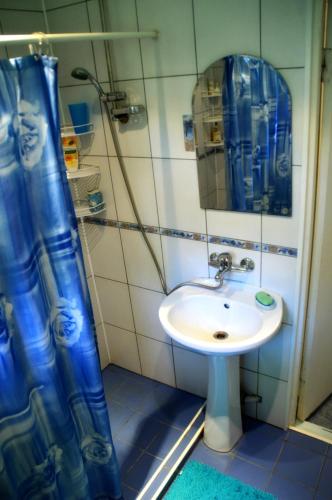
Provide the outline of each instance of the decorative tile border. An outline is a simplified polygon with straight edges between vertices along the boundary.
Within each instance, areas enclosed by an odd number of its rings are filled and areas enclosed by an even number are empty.
[[[204,242],[255,251],[261,251],[265,253],[268,253],[297,258],[298,252],[296,248],[286,247],[282,246],[237,239],[220,236],[208,235],[203,233],[199,233],[166,228],[160,228],[156,226],[152,226],[144,225],[144,231],[148,233],[172,237]],[[119,221],[91,216],[84,219],[88,223],[105,226],[113,227],[130,230],[139,231],[139,225],[135,223]]]
[[[208,238],[206,234],[201,233],[197,233],[179,230],[176,229],[160,228],[160,233],[161,235],[173,237],[186,239],[198,241],[207,242]]]
[[[261,245],[260,243],[243,240],[241,240],[219,236],[210,236],[209,234],[208,238],[208,242],[210,243],[224,245],[239,248],[252,250],[257,251],[261,251]]]

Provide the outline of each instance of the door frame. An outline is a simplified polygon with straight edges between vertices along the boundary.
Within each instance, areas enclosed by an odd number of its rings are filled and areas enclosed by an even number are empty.
[[[323,48],[325,40],[325,28],[327,20],[327,6],[328,0],[306,0],[305,53],[305,83],[304,102],[309,104],[305,109],[303,120],[303,137],[308,139],[303,141],[303,152],[300,213],[305,215],[301,218],[299,241],[298,269],[295,289],[294,334],[291,349],[293,355],[290,361],[290,367],[287,402],[287,419],[288,425],[294,425],[296,421],[300,386],[300,379],[308,303],[313,242],[316,193],[316,180],[318,164],[319,144],[321,93],[322,89],[321,80],[323,53]]]

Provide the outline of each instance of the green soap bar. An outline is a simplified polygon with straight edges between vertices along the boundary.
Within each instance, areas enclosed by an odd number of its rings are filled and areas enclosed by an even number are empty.
[[[257,292],[255,296],[257,302],[262,305],[267,307],[272,306],[275,302],[274,298],[269,294],[263,291],[259,291],[261,292]]]

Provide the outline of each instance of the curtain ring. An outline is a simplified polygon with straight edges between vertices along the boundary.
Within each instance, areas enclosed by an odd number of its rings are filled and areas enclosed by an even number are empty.
[[[29,44],[29,48],[30,54],[35,56],[35,59],[39,59],[42,55],[48,55],[49,53],[49,42],[47,38],[43,32],[36,32],[32,34],[38,37],[38,42],[33,43]]]

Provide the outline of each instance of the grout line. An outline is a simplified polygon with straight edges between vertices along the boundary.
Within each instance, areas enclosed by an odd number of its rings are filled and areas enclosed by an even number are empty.
[[[95,277],[106,280],[111,281],[125,285],[127,285],[142,289],[148,291],[158,293],[162,295],[164,295],[164,293],[163,292],[159,290],[159,291],[152,289],[147,288],[139,285],[133,284],[129,282],[125,282],[111,278],[106,277],[98,274],[95,274]]]
[[[130,288],[129,284],[127,284],[129,297],[130,304],[132,315],[133,322],[135,333],[134,331],[138,356],[141,374],[143,374],[143,364],[141,358],[138,340],[137,334],[137,330],[135,322],[135,317],[133,308],[132,299],[131,295]]]
[[[10,8],[0,7],[0,13],[3,12],[9,11],[11,12],[30,13],[36,13],[43,14],[43,10],[31,9],[24,9]],[[24,42],[21,43],[24,45]]]
[[[161,252],[161,268],[164,277],[166,288],[167,289],[166,277],[166,273],[163,250],[161,234],[160,233],[160,219],[158,203],[157,194],[155,175],[154,164],[152,158],[152,145],[151,134],[147,101],[147,95],[144,74],[144,68],[142,50],[142,43],[140,39],[138,41],[140,57],[142,80],[143,89],[146,112],[147,129],[148,135],[150,155],[149,158],[150,162],[153,181],[154,196],[156,209],[157,219],[159,231],[159,241]],[[176,375],[174,354],[172,342],[170,342],[171,350],[172,363],[173,369],[173,373],[175,385],[177,388],[177,382]],[[138,32],[140,29],[138,11],[137,0],[135,0],[135,9],[137,28]]]
[[[181,74],[171,75],[153,76],[153,77],[144,76],[137,78],[133,78],[114,80],[114,83],[122,83],[134,81],[148,80],[168,78],[179,78],[183,77],[194,76],[198,78],[203,74],[198,72],[196,73]],[[75,84],[66,84],[60,85],[60,88],[73,87],[87,85],[92,85],[89,83],[79,83]],[[276,70],[293,70],[304,69],[304,66],[297,66],[293,67],[281,67],[279,68],[275,67]],[[109,83],[106,79],[99,82],[105,84]]]
[[[70,7],[77,5],[85,4],[87,3],[86,0],[78,0],[80,1],[73,2],[69,4],[65,4],[57,7],[53,7],[48,9],[46,9],[46,13],[48,13],[59,10]]]
[[[196,67],[196,71],[197,81],[198,79],[198,65],[197,46],[196,28],[195,17],[195,13],[194,0],[192,0],[191,4],[192,8],[192,16],[193,26],[194,44],[195,62]]]
[[[152,155],[148,156],[140,155],[142,156],[132,155],[124,155],[120,156],[123,158],[138,159],[138,160],[145,159],[149,159],[167,160],[186,161],[191,162],[196,161],[196,157],[189,158],[179,157],[166,157],[154,156]],[[109,155],[99,154],[93,153],[95,154],[88,154],[84,155],[87,157],[92,156],[102,157],[117,158],[116,155]],[[301,168],[302,168],[302,164],[296,164],[292,163],[292,167]],[[77,85],[75,85],[71,87],[77,87]],[[267,216],[270,214],[262,214]],[[86,87],[90,84],[85,84]],[[208,210],[215,210],[213,209],[205,209]],[[244,213],[242,212],[237,212],[240,213]],[[287,219],[287,217],[284,218]],[[64,87],[59,87],[62,88]]]
[[[165,341],[162,341],[152,337],[150,337],[144,334],[130,330],[129,330],[126,328],[120,327],[114,324],[107,321],[104,321],[104,323],[108,325],[125,331],[131,333],[148,339],[153,340],[162,344],[170,345],[172,344]],[[163,382],[160,382],[171,387],[174,387],[171,385],[167,384]],[[144,376],[143,374],[140,375]],[[152,379],[155,380],[157,379]]]

